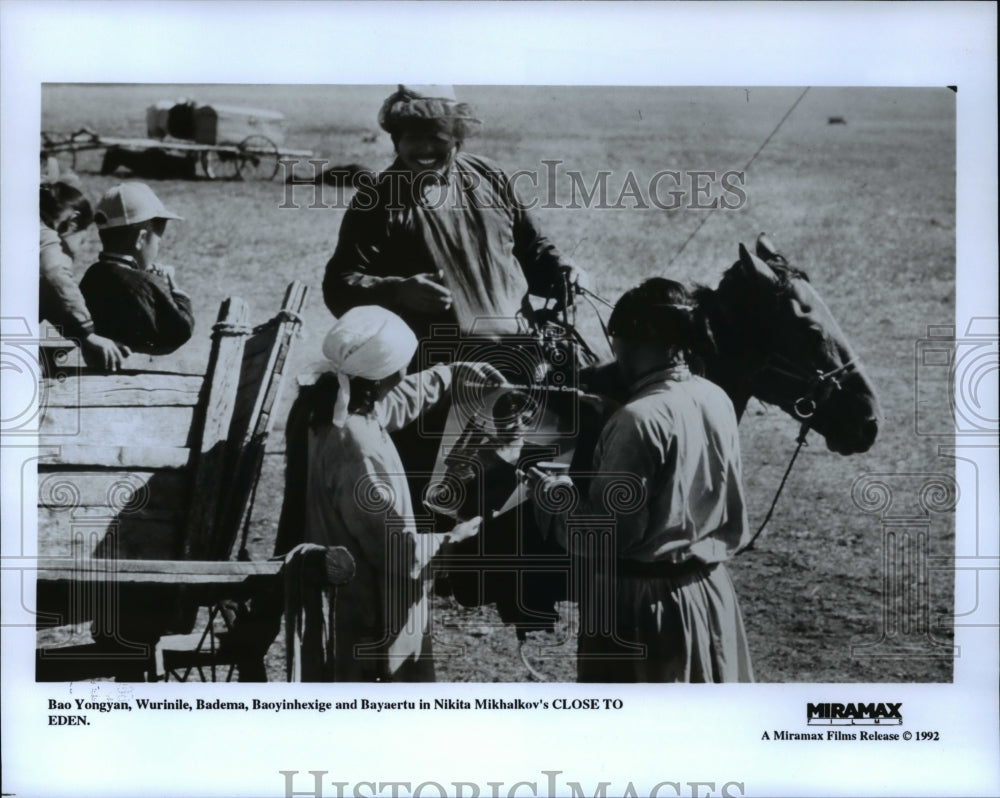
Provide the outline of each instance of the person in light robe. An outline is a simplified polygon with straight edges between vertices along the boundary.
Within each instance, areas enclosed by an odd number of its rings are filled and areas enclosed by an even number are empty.
[[[427,515],[415,516],[403,466],[389,433],[410,423],[451,393],[453,385],[461,384],[465,391],[498,387],[504,382],[501,374],[487,364],[461,363],[434,367],[405,377],[406,368],[417,346],[416,336],[399,316],[379,306],[360,306],[345,312],[330,331],[322,345],[330,373],[336,376],[336,397],[331,417],[313,417],[309,427],[305,505],[305,542],[329,546],[345,546],[356,560],[355,578],[337,590],[334,627],[335,643],[334,680],[339,681],[434,681],[430,611],[433,560],[450,542],[466,539],[478,533],[481,518],[470,518],[443,534],[426,529]]]
[[[618,364],[629,386],[629,398],[603,428],[594,456],[592,476],[585,499],[586,514],[607,518],[609,523],[573,533],[565,545],[580,556],[581,580],[578,680],[582,682],[749,682],[754,678],[739,604],[725,564],[749,537],[736,416],[729,398],[719,387],[690,371],[688,363],[712,343],[682,284],[656,277],[622,295],[607,324]],[[572,489],[569,477],[531,469],[529,484],[542,512],[558,503],[550,499],[554,491]]]
[[[91,368],[109,372],[117,371],[130,353],[129,348],[97,333],[90,309],[74,275],[75,241],[93,222],[93,210],[75,175],[63,173],[60,178],[58,166],[53,157],[49,166],[48,178],[40,185],[40,249],[39,320],[48,320],[64,336],[78,341],[85,361]]]

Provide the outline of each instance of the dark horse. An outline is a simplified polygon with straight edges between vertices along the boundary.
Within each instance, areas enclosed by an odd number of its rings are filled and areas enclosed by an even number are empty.
[[[726,270],[717,288],[696,287],[693,292],[697,307],[704,314],[715,341],[716,353],[704,359],[704,375],[727,392],[740,419],[751,397],[776,406],[824,437],[829,450],[846,455],[865,452],[875,443],[880,412],[875,392],[845,336],[804,271],[793,267],[774,248],[763,233],[756,242],[756,256],[740,244],[738,261]],[[622,401],[627,397],[614,362],[582,370],[579,383],[586,390]]]
[[[844,455],[867,451],[875,441],[880,413],[875,393],[857,358],[833,317],[803,271],[790,266],[763,234],[757,239],[755,255],[740,245],[739,260],[725,272],[717,288],[695,287],[693,294],[698,313],[702,315],[715,340],[715,353],[703,359],[704,375],[722,387],[732,399],[738,417],[743,415],[750,397],[778,406],[798,421],[823,436],[829,449]],[[551,628],[556,616],[553,604],[568,597],[569,556],[552,541],[545,541],[534,525],[531,512],[510,511],[486,524],[481,537],[457,545],[456,549],[472,566],[464,575],[452,574],[454,597],[467,606],[494,601],[504,621],[515,624],[522,640],[526,631]],[[592,454],[607,415],[581,402],[576,447],[571,468],[578,492],[586,494]],[[581,369],[578,387],[622,403],[627,399],[627,389],[614,362]],[[481,488],[469,492],[485,497],[514,479],[512,465],[482,474]],[[511,556],[522,557],[523,568],[511,564]],[[493,508],[484,506],[485,518]]]

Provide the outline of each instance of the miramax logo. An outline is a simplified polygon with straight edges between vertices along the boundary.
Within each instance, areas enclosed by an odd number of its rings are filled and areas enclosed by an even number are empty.
[[[807,725],[902,725],[902,716],[900,710],[903,702],[831,703],[807,703]]]

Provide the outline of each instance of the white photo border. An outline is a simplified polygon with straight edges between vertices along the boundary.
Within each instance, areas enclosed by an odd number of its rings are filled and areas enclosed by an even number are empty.
[[[36,274],[14,265],[33,250],[34,193],[42,82],[297,83],[396,83],[401,74],[414,83],[479,84],[957,86],[957,332],[975,318],[997,319],[997,198],[996,8],[990,3],[538,3],[269,3],[5,2],[0,4],[2,290],[0,316],[35,318]],[[451,792],[456,781],[478,786],[482,794],[545,795],[549,777],[557,780],[563,795],[573,780],[590,796],[605,781],[609,795],[631,782],[640,796],[658,782],[674,782],[699,795],[994,795],[1000,793],[997,760],[997,622],[954,631],[964,655],[955,662],[954,684],[892,685],[882,690],[948,733],[938,746],[881,748],[769,747],[758,741],[761,726],[780,725],[825,691],[821,685],[688,686],[672,690],[669,705],[659,705],[642,685],[601,690],[575,685],[380,685],[379,700],[434,696],[563,697],[612,696],[626,703],[624,712],[534,719],[511,713],[419,713],[244,717],[159,715],[154,721],[112,716],[96,730],[47,727],[45,705],[53,690],[33,680],[34,631],[3,627],[3,791],[23,796],[275,796],[312,793],[312,771],[324,771],[324,794],[373,794],[378,782],[439,782]],[[984,553],[996,569],[996,441],[991,441],[982,457],[979,490],[993,492],[992,516],[979,517],[979,535],[995,547]],[[157,697],[214,696],[209,687],[162,685]],[[293,685],[268,685],[268,698],[316,697],[320,692]],[[17,600],[19,573],[4,567],[3,605]],[[21,487],[5,462],[3,504],[20,500]],[[986,570],[979,599],[997,605],[997,573]],[[960,536],[975,522],[960,506],[956,523]],[[16,530],[4,524],[4,553]],[[79,697],[89,696],[89,685],[77,685]],[[279,771],[298,771],[290,783]]]

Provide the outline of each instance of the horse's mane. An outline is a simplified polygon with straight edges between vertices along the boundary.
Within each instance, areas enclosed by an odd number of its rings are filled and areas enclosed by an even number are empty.
[[[714,296],[715,290],[701,283],[694,283],[691,288],[690,293],[692,298],[698,306],[703,306],[710,301],[712,296]]]
[[[806,282],[810,282],[810,278],[805,271],[786,262],[776,260],[768,261],[768,266],[773,270],[778,277],[781,285],[787,288],[793,279],[800,279]]]

